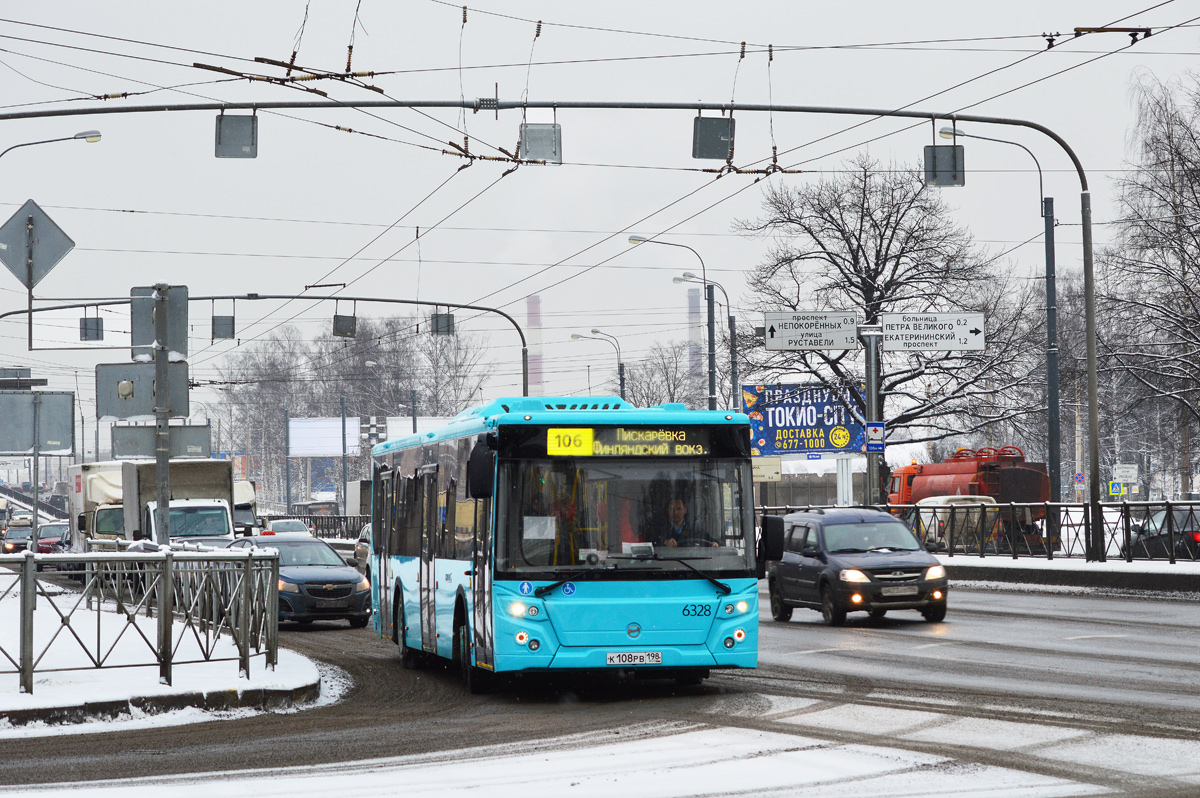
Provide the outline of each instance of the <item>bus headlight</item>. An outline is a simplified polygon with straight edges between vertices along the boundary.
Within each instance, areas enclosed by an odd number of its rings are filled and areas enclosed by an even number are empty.
[[[527,609],[523,603],[518,601],[510,605],[509,612],[515,617],[519,617],[524,615]]]
[[[945,566],[939,565],[932,566],[926,571],[925,576],[927,580],[944,578],[946,574]]]
[[[855,569],[845,569],[840,572],[840,581],[855,583],[868,582],[869,578],[866,574],[859,570]]]
[[[736,607],[737,613],[745,613],[748,609],[749,605],[745,600],[737,601]]]

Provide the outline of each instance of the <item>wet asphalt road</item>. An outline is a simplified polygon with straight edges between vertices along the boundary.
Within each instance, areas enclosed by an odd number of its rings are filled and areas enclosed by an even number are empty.
[[[449,667],[407,672],[399,666],[395,645],[341,624],[281,629],[281,645],[345,670],[355,685],[339,704],[302,711],[158,729],[5,741],[0,754],[0,784],[14,785],[330,763],[466,748],[509,740],[516,750],[547,744],[548,739],[583,732],[628,733],[630,729],[676,728],[681,724],[727,724],[780,730],[768,720],[757,720],[753,709],[774,695],[818,699],[832,706],[849,703],[904,708],[948,707],[949,713],[1190,740],[1200,738],[1200,636],[1200,604],[1194,601],[955,590],[945,624],[926,624],[916,612],[899,612],[875,623],[854,614],[841,630],[821,626],[819,613],[799,610],[788,624],[772,622],[763,601],[759,670],[717,673],[698,688],[662,682],[604,683],[584,682],[514,687],[492,696],[468,696]],[[1172,795],[1174,787],[1133,788],[1114,773],[1059,773],[1145,795]],[[956,752],[961,760],[1013,767],[1011,753],[983,748]],[[896,745],[894,739],[857,736],[858,743]],[[924,751],[918,742],[901,746]],[[831,729],[829,740],[844,738]]]

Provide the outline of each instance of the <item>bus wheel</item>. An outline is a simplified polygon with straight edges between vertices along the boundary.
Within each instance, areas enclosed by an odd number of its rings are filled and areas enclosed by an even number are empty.
[[[457,660],[465,684],[469,693],[474,694],[482,694],[494,692],[494,678],[492,673],[475,666],[471,663],[470,647],[467,640],[467,625],[461,621],[455,628],[453,642],[455,659]]]
[[[408,646],[406,639],[404,610],[397,595],[393,617],[393,639],[398,645],[400,663],[403,668],[410,670],[420,668],[419,655]]]

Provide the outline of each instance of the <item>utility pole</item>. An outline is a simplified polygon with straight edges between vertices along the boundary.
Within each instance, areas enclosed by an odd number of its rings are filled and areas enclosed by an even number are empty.
[[[292,491],[291,481],[290,452],[290,416],[289,412],[285,407],[285,449],[284,453],[285,467],[285,496],[283,513],[290,514]]]
[[[154,286],[155,358],[155,419],[157,503],[155,514],[155,524],[157,531],[157,544],[168,547],[170,540],[170,527],[169,504],[170,498],[169,459],[170,411],[169,362],[168,288],[166,284],[159,283]]]
[[[858,333],[864,344],[866,359],[865,371],[866,383],[865,422],[883,421],[879,398],[880,388],[880,357],[879,350],[883,332],[882,325],[859,325]],[[866,452],[866,471],[864,491],[864,505],[879,504],[880,474],[878,455],[872,452]]]
[[[347,515],[347,507],[346,486],[348,482],[347,457],[346,430],[347,419],[346,414],[346,404],[344,394],[341,398],[341,443],[342,453],[341,457],[342,475],[341,503],[342,511],[342,515]]]
[[[1051,491],[1050,498],[1052,502],[1061,502],[1061,439],[1059,393],[1055,270],[1054,215],[1054,199],[1046,196],[1043,200],[1043,213],[1045,225],[1045,255],[1047,318],[1047,395],[1048,417],[1048,465]]]

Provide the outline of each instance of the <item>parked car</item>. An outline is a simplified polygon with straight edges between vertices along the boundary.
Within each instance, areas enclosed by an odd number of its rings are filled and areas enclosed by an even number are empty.
[[[299,533],[311,535],[312,531],[304,522],[298,519],[272,519],[267,522],[263,530],[260,535],[269,535],[283,532],[290,533]]]
[[[1200,507],[1185,505],[1171,508],[1172,531],[1167,528],[1167,512],[1165,508],[1153,513],[1144,523],[1132,523],[1131,528],[1131,549],[1133,558],[1169,558],[1171,548],[1170,531],[1174,536],[1174,550],[1176,559],[1200,560]],[[1120,554],[1125,557],[1124,546]]]
[[[369,568],[368,563],[370,551],[371,531],[371,525],[367,524],[363,526],[354,548],[353,557],[356,567],[360,571],[367,575],[369,580]]]
[[[230,544],[229,548],[236,551],[252,548],[272,548],[278,550],[280,557],[279,580],[279,620],[307,625],[317,620],[347,620],[353,628],[364,628],[371,617],[370,582],[365,578],[324,541],[313,537],[282,535],[261,535],[241,538]]]
[[[783,559],[768,565],[768,584],[772,617],[778,621],[789,621],[795,607],[820,610],[830,626],[842,626],[848,612],[867,611],[873,620],[882,619],[890,610],[918,609],[928,622],[942,622],[946,616],[948,584],[945,568],[929,552],[939,550],[936,542],[923,546],[903,522],[884,512],[866,509],[841,508],[800,512],[784,516],[785,542]]]

